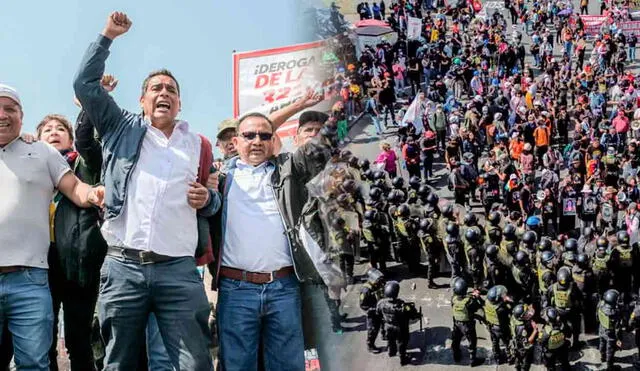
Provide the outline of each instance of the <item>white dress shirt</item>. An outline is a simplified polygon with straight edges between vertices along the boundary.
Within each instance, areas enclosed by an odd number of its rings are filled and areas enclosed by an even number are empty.
[[[198,238],[196,210],[188,205],[187,196],[190,182],[196,182],[200,156],[201,140],[198,135],[190,132],[187,122],[178,121],[169,139],[161,131],[148,124],[148,129],[144,137],[138,160],[128,182],[123,211],[119,216],[104,223],[102,232],[108,245],[154,252],[165,255],[177,257],[186,256],[194,256]]]
[[[274,165],[268,162],[255,167],[247,164],[238,159],[236,163],[236,167],[231,173],[232,179],[225,203],[226,213],[223,252],[222,253],[222,266],[254,272],[271,272],[287,266],[293,266],[289,243],[286,235],[284,223],[278,208],[274,190],[271,184],[271,177],[275,169]]]

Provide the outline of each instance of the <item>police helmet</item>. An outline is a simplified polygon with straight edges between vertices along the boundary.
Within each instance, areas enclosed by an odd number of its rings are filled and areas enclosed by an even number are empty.
[[[427,218],[424,218],[420,220],[419,225],[419,229],[424,232],[428,231],[430,228],[432,224],[431,220]]]
[[[369,170],[370,166],[370,162],[369,160],[365,158],[360,160],[358,166],[359,164],[359,168],[363,171],[365,171]]]
[[[383,192],[380,188],[374,187],[372,187],[369,192],[369,198],[374,201],[379,201],[383,194]]]
[[[421,198],[426,197],[427,197],[427,201],[430,195],[433,194],[428,186],[424,184],[420,185],[417,191],[417,193]]]
[[[497,257],[498,251],[498,246],[494,244],[491,244],[486,247],[485,253],[487,257],[491,259],[495,259]]]
[[[349,165],[354,168],[358,168],[359,170],[359,159],[355,156],[351,156],[350,158],[349,156],[348,163]]]
[[[548,238],[544,237],[540,240],[538,247],[539,250],[542,251],[546,251],[551,250],[552,246],[552,242]]]
[[[509,216],[512,221],[516,221],[521,219],[522,217],[521,213],[518,211],[511,211],[509,215]]]
[[[367,278],[370,283],[378,283],[384,280],[384,274],[379,270],[375,268],[370,268],[367,272]]]
[[[581,267],[583,267],[583,268],[588,266],[589,260],[587,255],[583,253],[579,253],[576,259],[576,263]]]
[[[527,265],[529,262],[529,258],[528,254],[524,251],[523,250],[519,250],[516,254],[515,257],[515,261],[516,265],[523,266]]]
[[[480,232],[478,228],[472,227],[473,228],[468,228],[465,233],[465,239],[470,243],[475,243],[479,240],[480,236]]]
[[[394,189],[387,194],[387,201],[392,204],[400,201],[398,196],[399,196],[395,191]]]
[[[392,186],[395,188],[402,188],[404,185],[404,180],[402,177],[398,176],[392,180]]]
[[[516,227],[512,224],[507,224],[503,229],[503,235],[506,239],[511,240],[515,239],[516,229]]]
[[[459,229],[457,224],[451,222],[447,224],[446,228],[446,232],[448,235],[457,236],[459,232]]]
[[[411,211],[408,205],[407,204],[403,204],[399,206],[396,212],[398,216],[405,218],[410,216],[411,212]]]
[[[377,211],[375,210],[369,209],[371,210],[366,210],[364,214],[364,219],[369,221],[373,221],[376,219],[377,215]]]
[[[574,252],[577,250],[578,244],[577,240],[573,238],[570,238],[565,241],[564,246],[565,251],[570,252],[568,251]]]
[[[557,277],[558,284],[564,287],[566,287],[571,284],[572,280],[572,276],[570,271],[568,267],[563,267],[558,270]]]
[[[426,200],[429,205],[436,206],[439,201],[439,200],[438,196],[434,193],[430,193],[427,197]]]
[[[443,208],[442,211],[442,215],[449,219],[453,218],[454,212],[454,208],[452,204],[451,203],[447,203]]]
[[[492,226],[498,226],[501,218],[499,213],[496,211],[491,211],[488,216],[487,219]]]
[[[471,226],[476,224],[477,222],[477,218],[475,214],[471,212],[467,212],[469,213],[466,213],[463,219],[463,223],[467,226]]]
[[[526,304],[517,304],[513,309],[513,314],[516,319],[521,320],[523,319],[525,314],[527,311]]]
[[[420,187],[421,183],[421,179],[417,176],[411,176],[409,180],[409,186],[413,189],[417,190]]]
[[[517,247],[517,242],[515,241],[507,241],[506,246],[505,244],[507,252],[511,255],[513,255],[516,253]]]
[[[497,304],[502,298],[500,294],[497,286],[492,286],[487,293],[487,300],[493,304]]]
[[[534,245],[537,239],[537,235],[536,234],[534,231],[526,231],[523,236],[522,238],[522,242],[527,245],[532,246]]]
[[[541,262],[545,265],[551,263],[555,256],[555,255],[552,251],[546,250],[542,252],[541,257]]]
[[[557,322],[559,318],[559,314],[556,308],[552,307],[547,307],[546,310],[546,316],[549,322],[552,323],[557,323]]]
[[[364,179],[371,180],[373,180],[373,171],[370,169],[365,169],[362,174]]]
[[[466,295],[468,287],[467,282],[462,278],[456,278],[453,285],[453,291],[455,295],[461,296]]]
[[[378,170],[373,173],[373,179],[376,180],[380,180],[385,179],[385,175],[384,171]]]
[[[355,180],[351,179],[347,179],[342,182],[342,188],[344,191],[345,192],[350,193],[354,193],[357,188],[357,184]]]
[[[398,296],[400,288],[399,283],[396,281],[389,281],[385,284],[384,291],[384,295],[387,299],[388,298],[396,299]]]
[[[619,292],[617,290],[613,289],[609,289],[604,293],[603,298],[604,301],[607,305],[612,306],[616,306],[618,301],[619,296]]]
[[[609,243],[606,237],[599,237],[596,241],[596,245],[597,247],[608,248]]]
[[[629,234],[624,230],[620,230],[622,231],[618,231],[616,235],[617,242],[620,244],[628,244],[629,242]]]

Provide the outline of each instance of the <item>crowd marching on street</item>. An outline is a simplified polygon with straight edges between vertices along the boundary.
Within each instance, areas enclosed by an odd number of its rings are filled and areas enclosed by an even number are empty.
[[[486,361],[477,351],[476,323],[484,324],[490,334],[493,362],[525,370],[540,362],[549,369],[570,369],[570,355],[590,345],[580,341],[580,334],[596,334],[602,367],[616,369],[616,352],[626,346],[624,334],[635,331],[635,347],[640,348],[640,187],[640,74],[634,74],[637,34],[622,27],[631,18],[630,4],[601,0],[600,13],[605,19],[595,31],[580,15],[589,16],[588,0],[574,4],[565,0],[491,1],[401,0],[358,4],[355,13],[360,19],[384,22],[398,35],[397,41],[364,46],[357,54],[343,37],[334,72],[324,83],[324,95],[311,89],[299,100],[271,114],[250,113],[220,123],[214,144],[178,117],[182,103],[179,81],[169,70],[152,71],[142,82],[139,114],[122,109],[111,95],[119,80],[105,72],[110,53],[119,53],[116,40],[128,32],[133,22],[121,11],[110,14],[100,35],[88,47],[72,84],[80,112],[75,125],[62,115],[51,114],[42,119],[34,136],[23,133],[23,110],[33,103],[22,101],[17,88],[0,84],[0,280],[0,370],[57,370],[58,318],[63,307],[65,343],[73,370],[304,370],[306,349],[317,349],[323,369],[356,369],[351,365],[331,366],[331,341],[340,341],[345,318],[342,300],[348,288],[358,284],[354,267],[368,260],[366,280],[359,290],[359,304],[366,317],[366,350],[378,354],[377,337],[381,333],[389,356],[398,355],[401,366],[409,363],[410,324],[430,315],[403,298],[393,266],[404,266],[411,276],[424,278],[429,289],[443,289],[433,281],[441,275],[451,275],[451,353],[456,364],[462,360],[461,341],[466,339],[470,366],[479,366]],[[345,148],[352,122],[370,119],[381,150],[375,158],[360,157]],[[276,129],[300,112],[294,152],[278,153]],[[205,266],[213,278],[211,287],[205,287],[198,268]],[[409,38],[409,22],[420,18],[419,36]],[[312,110],[320,101],[330,99],[330,113]],[[205,290],[217,291],[217,304],[209,304]],[[441,196],[441,187],[453,193],[449,201]],[[322,327],[332,328],[331,339],[321,332]],[[214,158],[213,145],[223,156]]]

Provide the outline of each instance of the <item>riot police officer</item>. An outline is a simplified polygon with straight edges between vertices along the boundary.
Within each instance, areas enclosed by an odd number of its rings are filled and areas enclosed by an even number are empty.
[[[467,276],[471,278],[471,282],[474,289],[480,290],[482,287],[482,275],[483,271],[482,267],[483,257],[483,252],[481,248],[481,243],[480,239],[483,234],[477,226],[472,226],[467,228],[465,235],[466,242],[464,247],[465,251],[467,271]]]
[[[561,265],[567,267],[571,269],[575,263],[576,259],[577,249],[578,245],[578,241],[574,238],[570,238],[565,241],[564,246],[564,251],[561,257]]]
[[[415,310],[415,306],[409,304],[398,298],[400,288],[398,282],[394,281],[388,281],[384,288],[384,298],[377,304],[377,313],[383,317],[385,329],[387,334],[388,355],[392,357],[399,353],[401,365],[405,365],[410,361],[406,353],[410,335],[409,330],[409,321],[419,316],[418,312]]]
[[[616,350],[616,347],[620,345],[619,338],[619,332],[621,325],[622,318],[618,306],[619,292],[613,289],[609,289],[605,293],[602,300],[598,303],[597,312],[597,316],[599,320],[599,347],[601,362],[606,362],[607,370],[614,370],[614,365],[613,361]]]
[[[531,266],[529,257],[526,252],[521,250],[515,254],[514,264],[512,266],[512,275],[514,283],[514,288],[510,291],[514,293],[514,297],[520,301],[531,304],[535,299],[537,281],[536,279],[536,275]]]
[[[555,254],[551,251],[546,250],[542,252],[539,263],[537,273],[538,277],[538,281],[539,291],[541,295],[546,295],[549,288],[555,281],[555,271],[554,262]]]
[[[536,262],[536,251],[535,247],[537,240],[537,236],[536,232],[529,230],[524,233],[522,239],[522,243],[520,249],[528,253],[530,260],[530,262],[533,266]]]
[[[595,329],[594,303],[592,299],[595,289],[595,285],[593,273],[587,255],[583,253],[579,253],[577,256],[576,263],[572,269],[571,274],[576,287],[580,293],[582,305],[582,313],[584,321],[585,333],[592,333]]]
[[[557,277],[557,281],[548,289],[546,298],[545,307],[550,306],[554,306],[563,321],[570,323],[570,329],[573,336],[573,341],[572,346],[575,348],[579,346],[581,297],[579,292],[575,287],[570,271],[567,267],[563,267],[558,270]]]
[[[503,228],[502,235],[503,239],[500,244],[499,252],[498,253],[498,257],[503,264],[507,266],[511,266],[514,256],[517,250],[516,227],[512,224],[508,224]]]
[[[363,217],[362,230],[363,239],[367,245],[370,256],[370,263],[373,268],[379,269],[384,272],[386,271],[386,258],[388,253],[389,239],[388,233],[384,230],[380,215],[377,210],[366,210]]]
[[[475,318],[476,312],[484,306],[484,302],[477,291],[471,293],[467,293],[468,286],[466,281],[462,278],[456,278],[453,283],[452,311],[453,317],[452,340],[451,346],[453,353],[453,358],[456,363],[460,361],[460,343],[463,337],[468,340],[471,366],[474,367],[484,363],[484,359],[477,357],[476,351],[477,341],[477,336],[475,326]]]
[[[363,285],[360,291],[359,303],[360,307],[366,314],[367,340],[367,347],[370,352],[378,352],[379,350],[375,345],[375,341],[382,324],[382,318],[377,311],[377,305],[379,300],[383,298],[384,282],[384,275],[378,269],[370,268],[367,273],[368,280]]]
[[[539,333],[539,342],[542,348],[543,358],[544,364],[547,370],[555,370],[557,361],[559,361],[563,370],[570,370],[570,364],[568,358],[568,342],[567,338],[568,332],[568,328],[561,319],[557,310],[553,307],[547,307],[545,313],[548,322]]]
[[[503,358],[500,349],[500,341],[506,347],[506,354],[510,354],[510,340],[509,321],[511,309],[510,300],[507,296],[507,290],[505,286],[494,286],[489,289],[484,305],[484,318],[490,335],[494,360],[496,364],[500,364]]]
[[[625,304],[629,302],[632,289],[637,283],[634,279],[636,275],[635,268],[637,259],[634,247],[630,245],[630,237],[626,230],[617,231],[616,237],[617,243],[615,247],[613,248],[611,257],[614,268],[614,287],[619,290],[624,300]]]
[[[430,218],[424,218],[420,220],[418,234],[418,238],[420,242],[422,250],[426,256],[427,266],[427,272],[428,288],[438,288],[434,281],[435,274],[437,270],[436,261],[437,256],[436,241],[434,221]]]
[[[509,272],[508,268],[501,263],[498,258],[498,246],[493,244],[486,247],[485,253],[484,270],[484,288],[486,289],[498,285],[508,286],[508,282]]]
[[[398,249],[402,260],[408,267],[411,272],[416,274],[420,269],[420,257],[419,242],[417,239],[418,225],[411,217],[411,210],[407,204],[401,204],[397,209],[394,225],[399,246]]]
[[[593,257],[592,264],[592,269],[595,279],[596,291],[599,297],[602,297],[605,291],[610,288],[612,275],[611,274],[612,265],[611,262],[611,255],[609,251],[609,241],[604,237],[599,237],[596,242],[596,250]]]
[[[457,224],[453,223],[449,223],[446,228],[445,247],[446,255],[452,270],[452,278],[463,276],[463,268],[462,263],[464,248],[462,243],[459,238],[459,229]]]
[[[635,331],[635,344],[639,354],[640,352],[640,292],[637,298],[632,312],[629,317],[629,327]],[[635,365],[636,367],[640,366],[640,360]]]
[[[356,243],[354,233],[347,227],[345,219],[339,216],[335,216],[331,224],[330,238],[332,249],[332,254],[336,255],[339,260],[339,265],[345,280],[349,284],[353,284],[354,256],[354,252],[353,245]]]
[[[526,304],[519,304],[514,307],[510,325],[513,347],[513,352],[516,371],[529,371],[533,360],[535,340],[538,334],[538,329],[535,323],[532,319],[534,313],[533,309]]]
[[[488,214],[487,219],[489,225],[487,229],[487,238],[492,244],[499,245],[502,239],[502,229],[500,228],[500,224],[501,218],[500,213],[496,211],[493,211]]]

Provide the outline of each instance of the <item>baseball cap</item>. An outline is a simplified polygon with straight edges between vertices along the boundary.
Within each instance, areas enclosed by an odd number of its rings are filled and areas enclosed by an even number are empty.
[[[229,119],[226,119],[221,122],[218,126],[217,140],[218,139],[220,139],[223,133],[224,132],[230,129],[237,130],[239,125],[239,121],[236,119],[231,119],[233,118]]]
[[[14,101],[21,107],[22,107],[19,95],[17,91],[13,88],[9,86],[4,84],[0,84],[0,97],[6,97]]]

